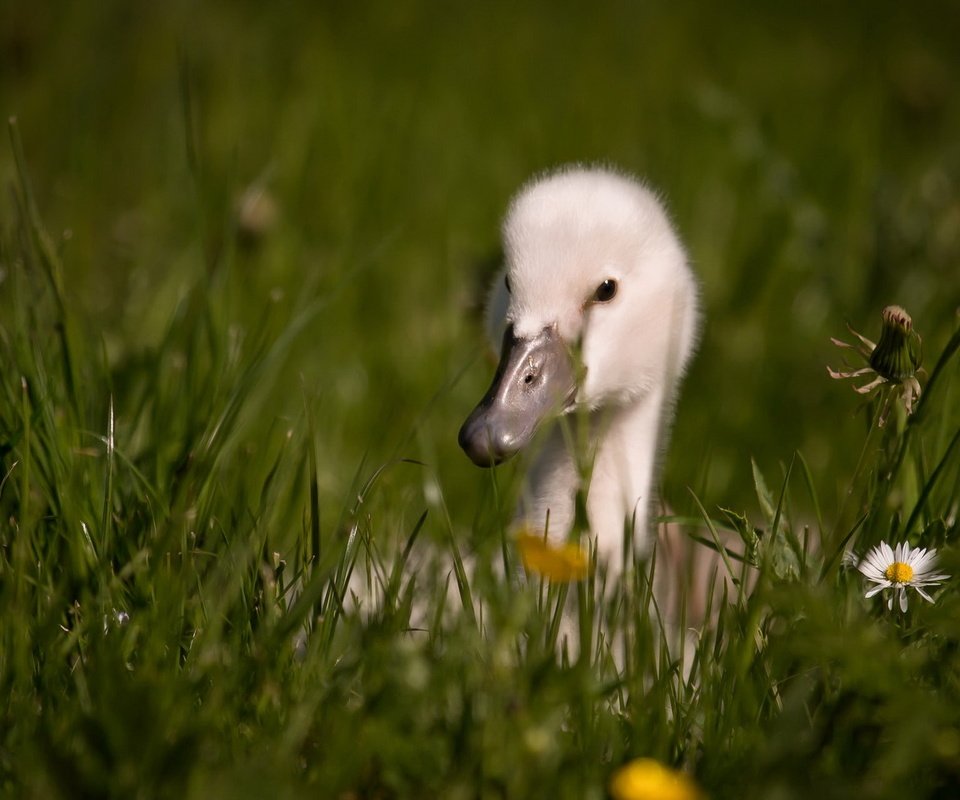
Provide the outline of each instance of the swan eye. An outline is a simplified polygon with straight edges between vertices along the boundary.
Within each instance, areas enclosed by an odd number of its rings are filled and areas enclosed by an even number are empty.
[[[512,289],[509,278],[509,274],[504,274],[504,281],[505,287],[508,293],[508,294],[512,294]]]
[[[593,301],[602,303],[610,301],[616,295],[617,289],[617,282],[612,279],[606,279],[597,288],[593,297]]]

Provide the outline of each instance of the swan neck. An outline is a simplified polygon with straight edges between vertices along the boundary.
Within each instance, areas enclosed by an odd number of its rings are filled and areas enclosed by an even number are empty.
[[[611,535],[620,536],[625,524],[633,525],[639,543],[648,528],[649,515],[655,490],[655,476],[660,450],[664,419],[663,389],[657,387],[638,401],[613,412],[601,435],[592,478],[588,507],[592,517],[597,517],[597,533],[601,534],[605,528],[611,528]],[[617,509],[612,514],[605,509]]]
[[[618,558],[622,551],[625,525],[632,529],[634,546],[641,550],[645,547],[655,483],[655,476],[664,424],[665,391],[657,387],[632,404],[592,412],[580,421],[588,425],[592,452],[585,454],[592,466],[587,494],[587,514],[591,532],[596,538],[600,558]],[[568,537],[575,523],[575,497],[581,486],[583,475],[575,455],[578,420],[570,419],[554,428],[531,470],[526,494],[521,506],[521,516],[528,524],[542,531],[547,522],[551,539],[561,541]]]

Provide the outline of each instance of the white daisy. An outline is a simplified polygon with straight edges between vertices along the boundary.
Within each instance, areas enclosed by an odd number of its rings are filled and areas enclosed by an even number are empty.
[[[912,587],[926,600],[932,603],[933,599],[922,587],[936,585],[951,576],[944,574],[935,574],[936,564],[936,549],[912,548],[904,541],[893,549],[886,542],[881,542],[856,563],[857,569],[869,580],[878,585],[866,592],[865,597],[869,598],[886,589],[894,589],[888,600],[888,609],[892,610],[894,597],[898,592],[901,611],[906,612],[908,605],[906,591],[908,587]]]

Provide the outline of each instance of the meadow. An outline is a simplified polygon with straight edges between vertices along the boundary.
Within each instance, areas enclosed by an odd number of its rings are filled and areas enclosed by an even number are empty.
[[[642,756],[687,774],[709,798],[950,798],[960,795],[960,401],[960,49],[960,15],[950,2],[813,4],[511,3],[77,3],[61,9],[13,0],[0,4],[0,186],[0,795],[14,797],[606,798],[618,768]],[[524,462],[479,471],[456,446],[457,428],[487,387],[494,366],[482,333],[482,302],[499,260],[499,223],[510,196],[534,173],[568,162],[614,164],[649,181],[664,198],[702,284],[702,342],[681,394],[661,486],[673,518],[708,547],[724,531],[743,542],[726,561],[735,578],[746,561],[761,573],[754,592],[737,592],[681,655],[664,646],[645,573],[622,589],[632,646],[623,675],[600,648],[558,661],[552,624],[561,586],[500,580],[495,563],[512,555],[509,524]],[[830,340],[879,337],[883,307],[903,305],[922,339],[921,394],[910,416],[895,397],[885,426],[877,421],[895,386],[866,397],[826,373],[845,356]],[[904,541],[938,551],[945,579],[929,604],[911,589],[908,611],[889,607],[841,554]],[[362,613],[341,601],[355,571],[382,581],[385,602]],[[404,571],[407,550],[436,552],[457,569]],[[409,630],[413,606],[429,608],[427,630]]]

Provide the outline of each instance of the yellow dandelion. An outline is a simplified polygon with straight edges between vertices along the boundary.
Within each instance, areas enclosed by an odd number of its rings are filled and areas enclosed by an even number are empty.
[[[668,768],[653,759],[641,758],[630,762],[618,770],[613,776],[610,783],[610,792],[614,800],[705,800],[705,796],[696,784],[685,774]]]
[[[570,582],[582,580],[587,577],[589,570],[589,557],[577,543],[568,542],[558,545],[550,543],[545,537],[526,531],[517,534],[516,541],[523,565],[528,572],[536,573],[554,582]]]

